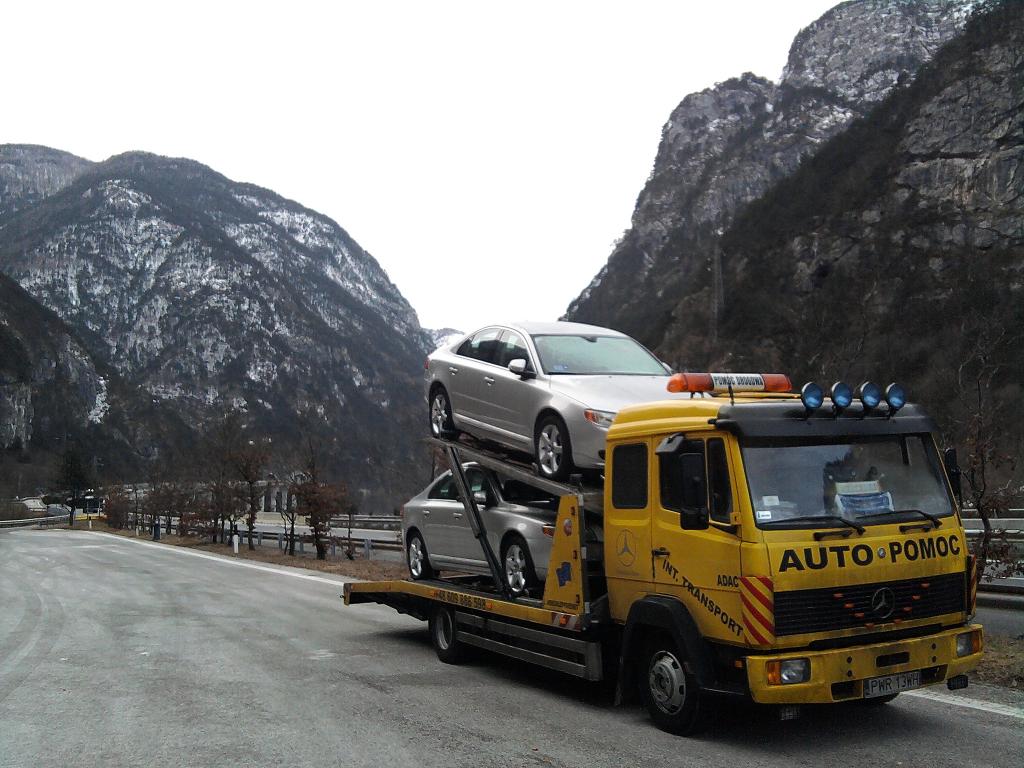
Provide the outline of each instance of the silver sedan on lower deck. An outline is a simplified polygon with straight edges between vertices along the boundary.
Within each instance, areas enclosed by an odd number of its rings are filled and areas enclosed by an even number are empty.
[[[536,591],[544,584],[550,555],[558,502],[556,498],[517,480],[503,477],[488,469],[471,463],[464,466],[467,480],[481,514],[492,550],[498,558],[507,584],[514,595],[522,595]],[[403,533],[409,570],[413,579],[431,578],[440,570],[490,575],[480,542],[475,537],[452,474],[449,470],[441,475],[405,505],[403,511]]]

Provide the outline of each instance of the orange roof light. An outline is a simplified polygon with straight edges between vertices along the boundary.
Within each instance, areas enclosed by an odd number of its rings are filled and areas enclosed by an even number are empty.
[[[714,392],[727,391],[731,388],[733,392],[754,391],[779,392],[789,392],[793,388],[788,376],[784,374],[742,374],[720,373],[678,373],[670,377],[667,387],[668,391],[674,393],[691,392]]]

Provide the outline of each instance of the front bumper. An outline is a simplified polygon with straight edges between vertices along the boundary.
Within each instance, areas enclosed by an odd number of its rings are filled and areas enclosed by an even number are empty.
[[[863,698],[863,686],[865,679],[921,669],[922,686],[941,682],[974,669],[980,661],[983,651],[963,657],[956,657],[956,635],[972,630],[981,630],[981,625],[974,624],[947,630],[923,637],[869,645],[820,651],[795,651],[777,655],[753,656],[745,658],[749,691],[756,702],[774,704],[803,704],[830,703]],[[768,662],[807,657],[810,661],[811,673],[808,682],[786,685],[768,685],[766,666]],[[903,663],[888,663],[897,658],[907,658]]]

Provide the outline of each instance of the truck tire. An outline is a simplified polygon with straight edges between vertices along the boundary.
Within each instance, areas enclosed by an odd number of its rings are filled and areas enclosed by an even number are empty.
[[[668,635],[659,633],[647,644],[646,663],[640,671],[640,688],[641,698],[653,722],[661,729],[674,734],[686,736],[698,733],[707,725],[707,702],[694,675],[687,670],[685,655]]]
[[[447,664],[457,664],[461,662],[465,654],[465,645],[457,638],[456,623],[454,610],[449,607],[442,605],[436,608],[429,618],[428,625],[432,644],[440,661]]]
[[[430,579],[436,575],[430,562],[426,548],[421,535],[415,529],[408,533],[406,549],[407,564],[410,575],[413,580]]]

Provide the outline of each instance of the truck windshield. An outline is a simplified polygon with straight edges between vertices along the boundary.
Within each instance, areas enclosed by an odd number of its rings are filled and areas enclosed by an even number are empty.
[[[836,515],[860,525],[877,524],[952,515],[953,509],[933,443],[928,435],[894,435],[868,438],[842,438],[819,441],[747,440],[741,449],[757,526],[762,527],[805,527],[836,526]]]
[[[539,355],[544,372],[550,375],[579,375],[594,374],[617,375],[643,375],[668,376],[665,368],[651,353],[634,340],[627,337],[567,335],[534,335],[533,339]]]

